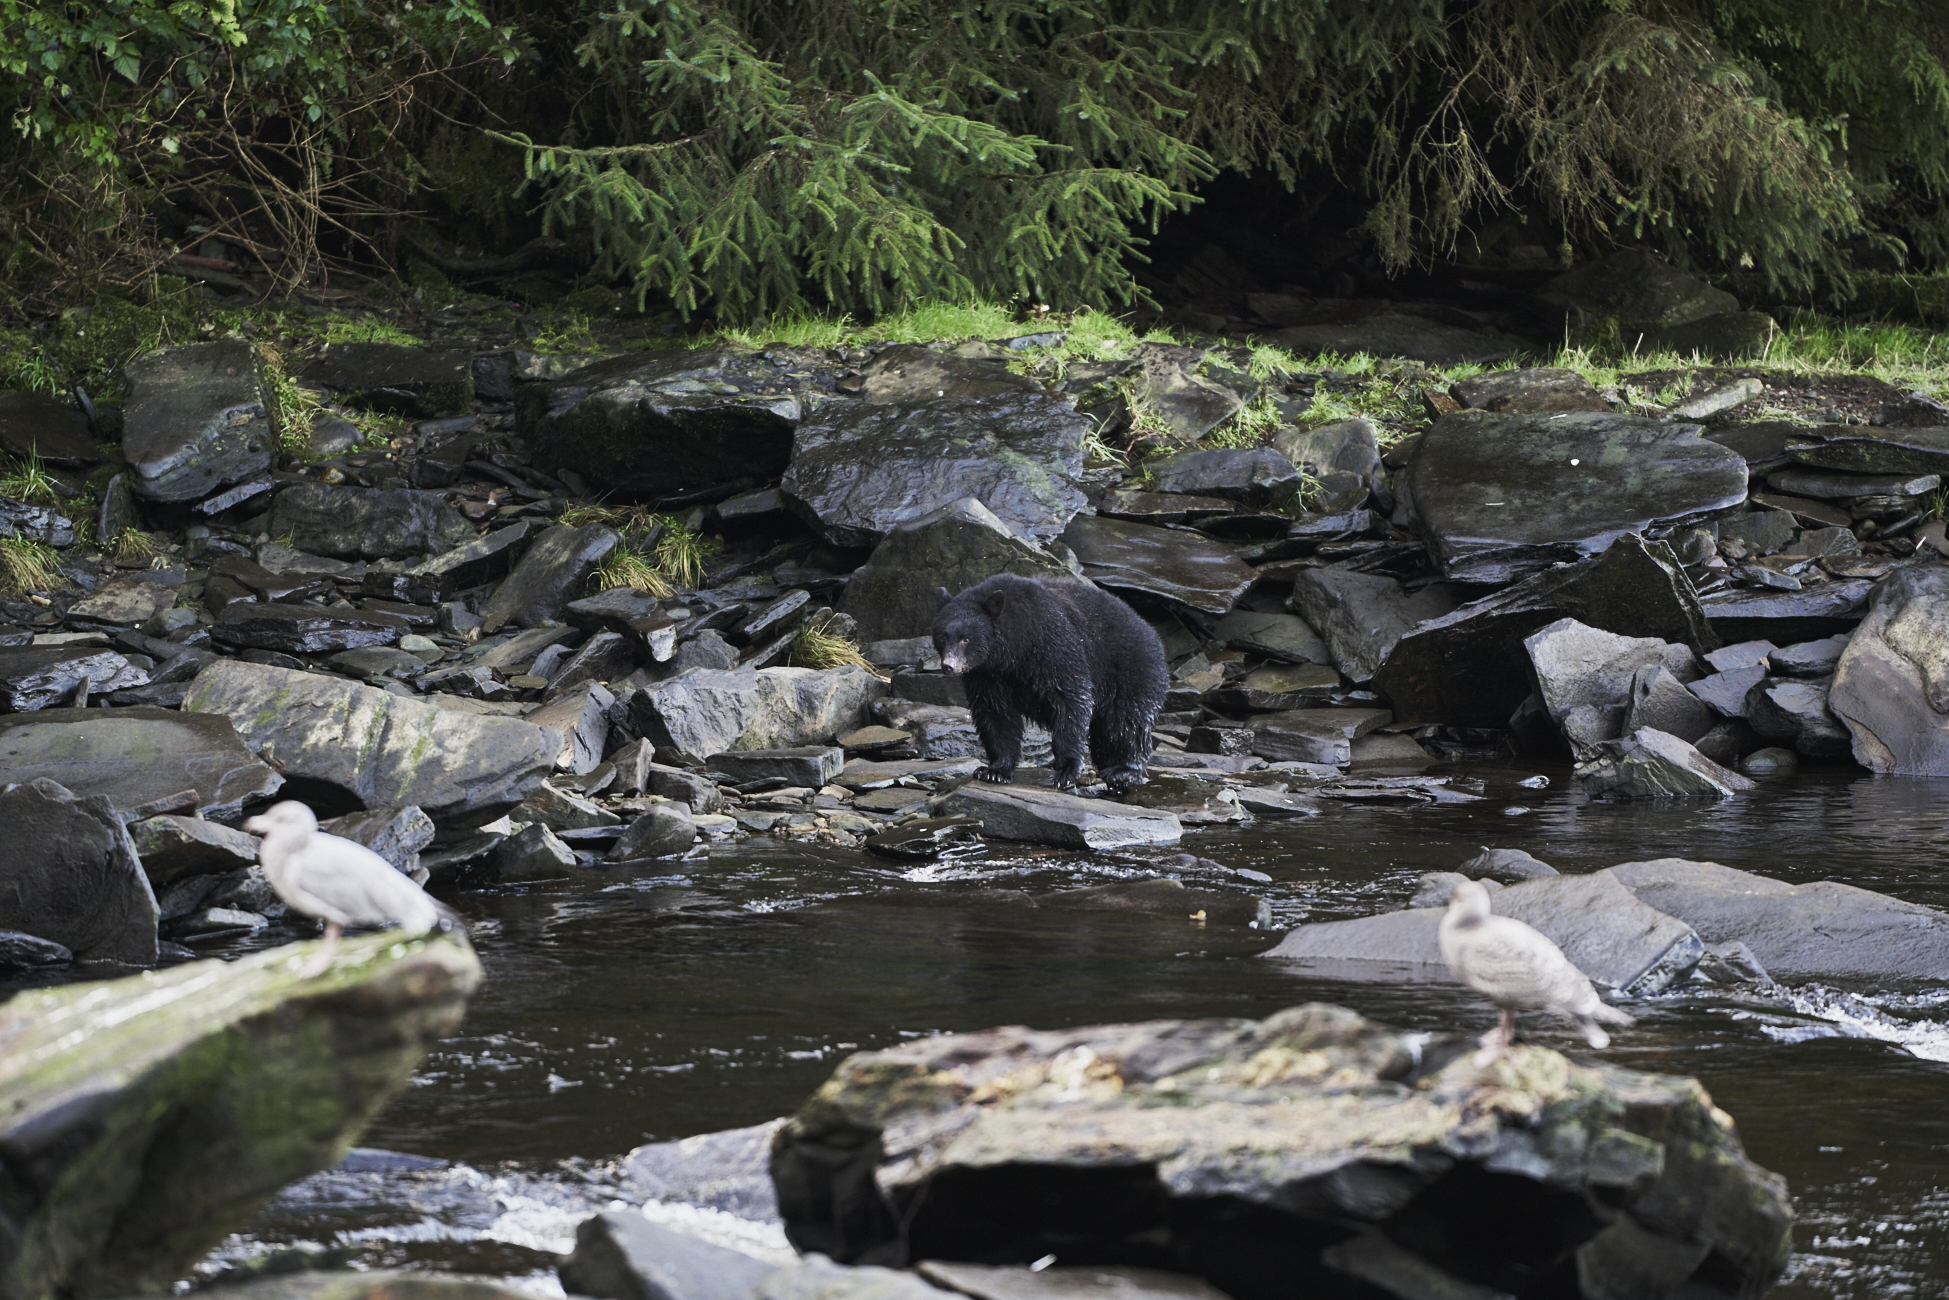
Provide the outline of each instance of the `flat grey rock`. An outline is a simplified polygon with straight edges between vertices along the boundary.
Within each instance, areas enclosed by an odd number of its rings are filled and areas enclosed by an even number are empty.
[[[632,1189],[651,1199],[714,1209],[760,1223],[778,1223],[777,1198],[770,1172],[772,1140],[784,1120],[780,1119],[758,1125],[640,1146],[630,1151],[621,1164]]]
[[[1855,760],[1874,772],[1937,776],[1949,775],[1949,573],[1940,566],[1900,571],[1889,578],[1877,592],[1867,618],[1855,632],[1839,660],[1825,703],[1847,728]]]
[[[494,530],[424,561],[408,570],[408,574],[429,577],[442,584],[447,591],[465,590],[485,583],[510,571],[529,540],[537,531],[536,524],[523,520]]]
[[[1324,665],[1330,662],[1328,647],[1306,619],[1293,614],[1261,613],[1237,609],[1218,620],[1212,629],[1218,638],[1232,648],[1290,664]]]
[[[956,594],[997,573],[1013,573],[1024,577],[1059,576],[1068,571],[1038,546],[1015,535],[1006,524],[976,498],[966,497],[899,525],[879,543],[866,563],[851,574],[836,609],[855,618],[861,642],[928,637],[940,588]]]
[[[1756,789],[1750,780],[1713,762],[1684,740],[1649,728],[1643,728],[1620,739],[1597,741],[1579,759],[1575,771],[1581,786],[1596,799],[1722,799]]]
[[[218,490],[261,475],[270,469],[275,438],[267,413],[260,365],[250,343],[239,338],[165,348],[128,361],[122,371],[129,393],[125,406],[122,451],[130,466],[130,485],[136,496],[171,503],[198,500]]]
[[[84,680],[90,684],[90,695],[144,685],[150,675],[130,663],[122,654],[96,646],[28,646],[0,648],[0,712],[24,712],[42,710],[69,700]]]
[[[1375,676],[1402,636],[1420,624],[1452,613],[1458,605],[1455,587],[1444,583],[1432,583],[1409,595],[1397,580],[1384,574],[1365,574],[1330,568],[1314,568],[1297,572],[1288,605],[1321,632],[1335,665],[1352,681],[1363,684]]]
[[[568,602],[575,597],[594,570],[621,542],[617,533],[603,524],[590,524],[575,529],[558,525],[543,531],[527,549],[516,566],[480,608],[484,631],[490,634],[509,623],[530,629],[557,617]]]
[[[824,745],[868,722],[868,705],[886,694],[886,684],[863,668],[852,666],[833,669],[780,668],[726,670],[696,669],[639,690],[630,697],[630,712],[640,734],[656,745],[674,750],[687,763],[702,766],[708,756],[735,750],[772,749],[811,744]]]
[[[236,725],[237,734],[257,752],[274,754],[289,777],[332,785],[368,808],[417,805],[436,821],[483,821],[520,803],[552,769],[561,747],[560,733],[516,719],[458,712],[338,678],[225,659],[200,672],[182,705],[187,714],[216,714]]]
[[[1875,495],[1918,496],[1932,491],[1941,485],[1942,479],[1940,474],[1852,474],[1805,468],[1778,470],[1768,475],[1767,484],[1777,491],[1800,496],[1827,499],[1842,499]]]
[[[1201,1277],[1156,1269],[1120,1265],[1080,1266],[1057,1265],[1035,1270],[1025,1266],[1005,1266],[926,1259],[917,1265],[916,1272],[949,1292],[982,1300],[1225,1300],[1226,1294]]]
[[[1499,414],[1466,411],[1442,417],[1421,438],[1402,480],[1437,561],[1451,580],[1510,583],[1554,565],[1599,554],[1619,538],[1730,508],[1746,499],[1747,477],[1744,461],[1730,450],[1701,438],[1699,425],[1601,413]]]
[[[1949,977],[1949,913],[1829,880],[1797,885],[1711,863],[1668,858],[1617,865],[1606,872],[1643,902],[1692,926],[1706,943],[1744,942],[1772,976],[1782,981],[1859,980],[1880,987],[1883,981],[1894,980],[1939,984]]]
[[[469,413],[474,395],[472,351],[442,350],[380,342],[330,344],[300,371],[304,382],[337,395],[356,406],[422,420]]]
[[[441,554],[473,538],[473,526],[447,503],[442,493],[402,488],[380,489],[298,482],[277,493],[265,529],[277,537],[290,537],[293,549],[315,555],[345,559],[407,558]]]
[[[1230,547],[1193,533],[1106,518],[1078,516],[1063,532],[1061,539],[1081,561],[1084,577],[1108,588],[1133,591],[1173,601],[1205,613],[1221,615],[1229,612],[1257,577],[1257,572],[1241,561]]]
[[[845,766],[845,751],[837,746],[798,746],[785,748],[720,753],[708,756],[706,766],[709,771],[723,774],[736,784],[769,779],[784,779],[790,785],[816,790],[828,784]]]
[[[1802,430],[1802,438],[1789,446],[1792,457],[1803,465],[1855,473],[1902,475],[1935,474],[1949,476],[1949,427],[1874,428],[1863,426],[1843,426],[1835,430]]]
[[[1720,588],[1699,598],[1714,630],[1727,642],[1761,639],[1780,645],[1850,633],[1866,615],[1868,599],[1874,584],[1866,579],[1843,579],[1805,586],[1799,591],[1768,590],[1734,585]]]
[[[205,818],[168,814],[129,823],[128,830],[142,868],[154,889],[163,890],[180,878],[197,875],[219,875],[250,867],[257,862],[259,838]]]
[[[288,654],[313,654],[395,644],[411,629],[405,620],[393,615],[357,609],[238,601],[224,606],[211,631],[213,638],[227,645],[278,651]]]
[[[1611,408],[1586,378],[1575,370],[1543,367],[1489,371],[1452,383],[1448,393],[1463,409],[1528,413],[1573,411],[1608,412]]]
[[[1721,673],[1757,665],[1765,666],[1776,647],[1770,642],[1759,640],[1720,647],[1702,656],[1704,662],[1713,673]]]
[[[96,589],[70,607],[67,616],[70,626],[79,623],[137,627],[176,604],[175,590],[154,583],[132,578],[111,578],[100,583]]]
[[[81,797],[103,795],[118,809],[131,810],[194,788],[200,812],[208,818],[234,819],[246,804],[277,793],[284,779],[245,746],[229,719],[148,706],[107,709],[51,709],[15,716],[0,716],[0,785],[48,777]]]
[[[1256,507],[1277,503],[1292,496],[1300,485],[1300,472],[1286,456],[1272,447],[1251,448],[1199,448],[1152,458],[1144,463],[1145,472],[1155,480],[1156,491],[1222,498]]]
[[[1039,787],[970,783],[950,794],[943,810],[949,814],[978,818],[985,837],[1045,844],[1063,848],[1108,850],[1157,845],[1176,845],[1183,837],[1179,818],[1167,812],[1127,806],[1108,799],[1090,799]]]
[[[558,1267],[558,1277],[570,1294],[617,1300],[746,1300],[756,1285],[777,1269],[775,1265],[650,1222],[639,1212],[611,1210],[584,1221],[577,1228],[575,1249]]]
[[[1850,640],[1849,636],[1838,635],[1793,644],[1768,652],[1768,665],[1775,676],[1798,678],[1824,678],[1832,675]]]
[[[1687,689],[1721,715],[1730,718],[1741,718],[1745,716],[1747,695],[1752,688],[1768,677],[1766,663],[1761,663],[1712,674],[1687,684]]]
[[[524,720],[534,725],[552,728],[563,736],[563,747],[557,759],[557,767],[578,776],[592,771],[602,762],[608,734],[608,711],[616,702],[614,694],[600,682],[584,681],[563,692],[534,711],[524,715]]]
[[[11,847],[0,858],[0,898],[6,899],[6,927],[64,946],[78,961],[153,966],[158,958],[158,905],[134,846],[109,800],[99,795],[80,797],[50,779],[36,778],[0,793],[0,818],[6,826]]]

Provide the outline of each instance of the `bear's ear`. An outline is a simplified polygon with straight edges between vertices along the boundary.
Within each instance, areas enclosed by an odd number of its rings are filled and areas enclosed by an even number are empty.
[[[947,605],[953,598],[948,589],[944,587],[937,587],[937,610]]]
[[[990,618],[998,619],[1002,614],[1005,604],[1005,592],[998,590],[991,593],[983,602],[983,608]]]

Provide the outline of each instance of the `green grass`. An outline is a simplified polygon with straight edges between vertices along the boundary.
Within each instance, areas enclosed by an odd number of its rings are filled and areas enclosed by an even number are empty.
[[[60,555],[52,547],[40,542],[20,537],[0,538],[0,595],[15,596],[31,592],[39,593],[57,590],[66,584],[59,571]]]
[[[421,346],[422,340],[381,319],[370,318],[326,317],[319,332],[319,341],[328,344],[361,343],[389,343],[410,346]]]
[[[6,462],[4,470],[0,470],[0,496],[32,504],[59,508],[67,504],[38,455],[30,453],[25,459]]]
[[[598,591],[626,588],[643,591],[659,599],[674,595],[674,590],[663,574],[648,560],[634,551],[618,545],[591,575],[591,586]]]
[[[832,615],[809,619],[798,629],[788,655],[789,666],[823,669],[851,665],[872,668],[857,643],[830,630]]]
[[[551,313],[543,325],[532,333],[528,341],[532,350],[545,353],[570,354],[584,354],[600,350],[602,345],[593,333],[590,316],[579,311],[569,310]]]
[[[282,354],[274,348],[260,345],[258,349],[271,409],[270,414],[280,457],[309,461],[317,459],[311,439],[312,422],[323,406],[316,393],[298,384],[287,371]]]
[[[123,531],[115,543],[114,558],[116,563],[124,567],[137,567],[149,565],[162,553],[155,537],[140,529],[130,528]]]

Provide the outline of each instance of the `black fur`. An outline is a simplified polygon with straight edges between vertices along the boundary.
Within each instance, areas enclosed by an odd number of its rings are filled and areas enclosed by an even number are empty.
[[[1120,599],[1084,581],[1068,578],[1036,579],[1002,573],[951,597],[943,588],[932,632],[934,644],[950,668],[963,673],[971,711],[988,760],[976,777],[989,782],[1009,783],[1019,759],[1024,716],[1049,729],[1054,744],[1054,786],[1064,790],[1077,784],[1086,747],[1101,779],[1117,793],[1142,783],[1153,746],[1152,729],[1168,688],[1168,672],[1159,636]]]

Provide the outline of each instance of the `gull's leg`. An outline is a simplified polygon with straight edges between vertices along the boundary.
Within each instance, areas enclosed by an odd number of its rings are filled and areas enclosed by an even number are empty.
[[[341,935],[341,926],[335,922],[327,922],[325,929],[325,940],[323,948],[311,959],[299,973],[299,978],[310,979],[319,976],[329,968],[336,954]]]
[[[1482,1050],[1475,1054],[1474,1063],[1478,1068],[1486,1068],[1504,1055],[1513,1041],[1515,1029],[1515,1015],[1513,1010],[1504,1007],[1500,1012],[1499,1025],[1481,1037]]]

